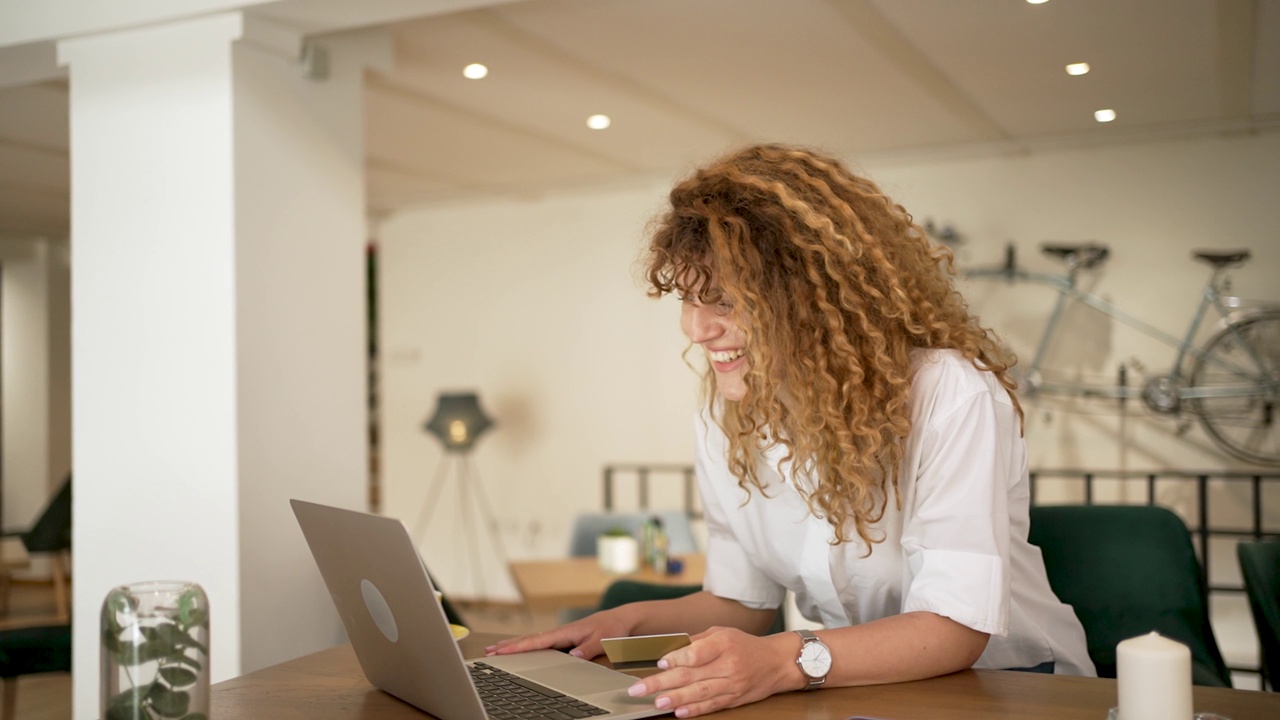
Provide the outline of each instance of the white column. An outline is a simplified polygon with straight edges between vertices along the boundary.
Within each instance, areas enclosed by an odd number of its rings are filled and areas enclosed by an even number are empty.
[[[235,53],[236,204],[239,370],[240,540],[243,671],[249,671],[343,642],[338,618],[287,502],[295,497],[367,511],[368,452],[367,435],[364,172],[362,77],[366,63],[390,63],[390,41],[379,31],[327,38],[316,52],[328,59],[301,66],[289,55],[264,47],[271,29],[253,24]],[[307,79],[303,71],[324,75]]]
[[[333,41],[328,79],[304,78],[291,51],[255,44],[233,45],[245,32],[242,16],[233,13],[61,42],[60,58],[69,65],[71,92],[73,313],[75,718],[98,717],[98,606],[112,585],[148,579],[189,579],[205,586],[212,608],[211,670],[215,682],[340,641],[340,627],[287,504],[290,496],[363,509],[367,474],[364,393],[362,129],[359,64],[376,39]]]

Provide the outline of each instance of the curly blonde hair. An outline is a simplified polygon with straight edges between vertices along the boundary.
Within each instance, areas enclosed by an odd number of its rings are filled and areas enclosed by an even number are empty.
[[[848,523],[869,548],[884,538],[872,538],[869,528],[883,517],[890,492],[900,505],[897,477],[905,439],[911,431],[911,352],[918,348],[955,348],[977,368],[996,374],[1022,417],[1010,371],[1015,360],[973,316],[955,286],[951,251],[931,243],[909,213],[868,180],[851,173],[840,161],[805,148],[775,144],[745,146],[701,168],[671,189],[670,208],[655,219],[644,270],[653,298],[674,292],[706,303],[729,299],[734,319],[746,333],[749,367],[744,375],[745,395],[739,402],[717,402],[711,369],[704,376],[708,406],[729,440],[728,466],[750,499],[750,487],[764,491],[756,471],[764,447],[781,444],[794,467],[807,471],[814,485],[803,489],[811,511],[834,526],[836,544],[849,541]]]

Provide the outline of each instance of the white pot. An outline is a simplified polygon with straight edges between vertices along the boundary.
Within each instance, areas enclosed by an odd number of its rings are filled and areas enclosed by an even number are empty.
[[[623,574],[633,572],[638,568],[639,558],[639,543],[634,537],[601,535],[597,540],[597,554],[600,566],[607,572]]]

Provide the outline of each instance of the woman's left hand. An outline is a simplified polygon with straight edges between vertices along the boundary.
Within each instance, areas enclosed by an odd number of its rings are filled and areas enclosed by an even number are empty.
[[[802,674],[792,660],[800,644],[793,632],[760,637],[733,628],[713,627],[694,636],[692,644],[667,654],[658,664],[663,671],[644,678],[629,688],[629,694],[637,697],[657,693],[656,707],[675,711],[676,718],[692,717],[757,701],[780,692],[798,689],[802,686]]]

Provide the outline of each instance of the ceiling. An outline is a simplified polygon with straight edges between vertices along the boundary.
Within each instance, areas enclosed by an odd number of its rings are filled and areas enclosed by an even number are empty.
[[[1280,0],[1053,0],[1036,6],[1021,0],[523,0],[389,24],[395,43],[395,70],[370,73],[365,91],[369,212],[380,217],[410,206],[479,195],[508,194],[521,196],[674,174],[735,144],[760,139],[811,144],[860,160],[918,160],[967,154],[1006,153],[1194,134],[1280,130]],[[0,89],[0,237],[65,237],[68,233],[67,89],[64,79]],[[473,61],[489,66],[488,78],[468,81],[460,70]],[[611,128],[591,131],[584,120],[597,112],[612,116]],[[1072,78],[1063,67],[1078,60],[1090,63],[1092,72]],[[1099,124],[1092,114],[1103,107],[1117,111],[1115,122]],[[253,11],[271,17],[271,5]]]

